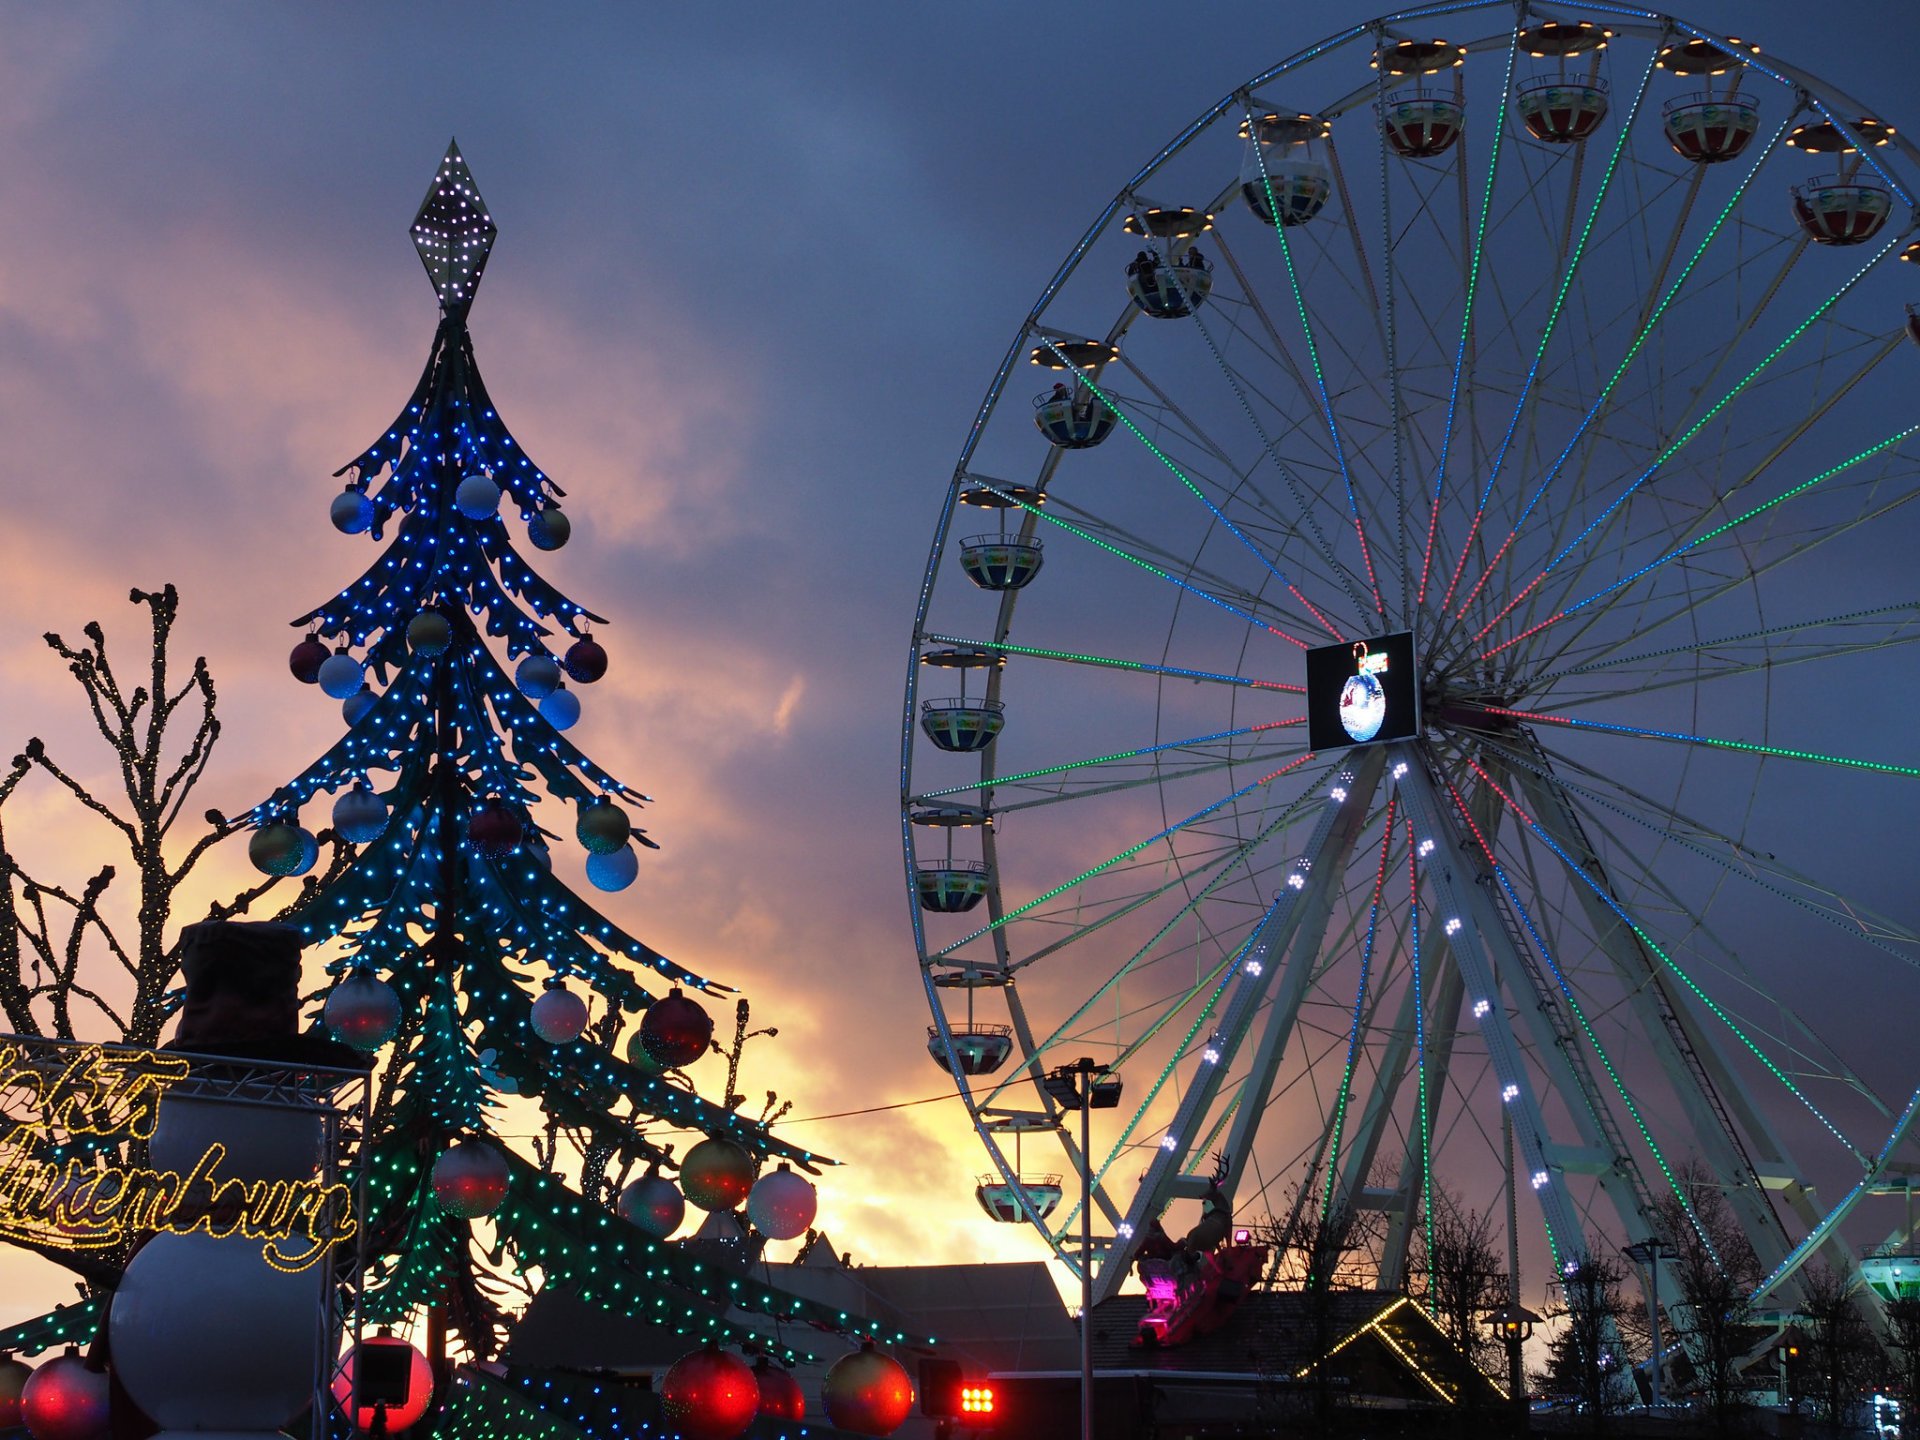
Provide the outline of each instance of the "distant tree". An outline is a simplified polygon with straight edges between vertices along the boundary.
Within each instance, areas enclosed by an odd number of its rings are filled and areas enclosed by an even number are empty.
[[[1586,1426],[1596,1434],[1608,1429],[1609,1418],[1632,1402],[1633,1395],[1628,1379],[1634,1357],[1627,1351],[1622,1328],[1630,1307],[1622,1293],[1623,1269],[1606,1256],[1581,1255],[1564,1262],[1558,1284],[1562,1298],[1548,1318],[1562,1322],[1549,1343],[1548,1365],[1534,1380],[1541,1388],[1575,1397]]]
[[[1495,1214],[1469,1209],[1458,1195],[1440,1191],[1433,1196],[1431,1225],[1418,1229],[1409,1276],[1413,1291],[1456,1347],[1487,1375],[1504,1374],[1505,1352],[1487,1323],[1489,1314],[1507,1301],[1508,1276],[1494,1239]]]
[[[1874,1332],[1848,1282],[1825,1264],[1802,1272],[1801,1338],[1802,1367],[1807,1379],[1807,1392],[1817,1419],[1836,1426],[1845,1426],[1862,1390],[1875,1378],[1883,1357]]]
[[[78,778],[88,768],[69,757],[57,759],[40,737],[29,739],[0,781],[0,1015],[13,1033],[70,1039],[104,1037],[139,1045],[156,1044],[166,1016],[166,997],[178,968],[175,944],[167,935],[176,893],[205,854],[234,827],[209,814],[210,827],[189,840],[169,844],[220,735],[213,678],[203,657],[195,659],[186,680],[174,683],[170,646],[178,609],[178,592],[170,584],[157,592],[131,591],[130,602],[147,609],[152,641],[143,682],[129,686],[109,659],[105,633],[97,621],[84,625],[85,645],[73,646],[51,631],[43,638],[79,682],[96,730],[117,763],[117,789],[99,794]],[[108,891],[121,872],[119,862],[103,863],[78,885],[49,880],[43,861],[30,868],[14,847],[25,837],[4,829],[4,808],[34,775],[47,778],[114,838],[138,889],[131,929],[114,919]],[[233,914],[270,887],[271,880],[208,912],[211,919]],[[89,854],[108,848],[89,843]]]
[[[1920,1298],[1902,1297],[1888,1302],[1884,1308],[1888,1323],[1891,1356],[1895,1369],[1894,1379],[1902,1399],[1901,1433],[1904,1440],[1920,1440]]]
[[[1730,1434],[1747,1400],[1748,1386],[1741,1367],[1751,1344],[1751,1295],[1762,1277],[1759,1260],[1713,1175],[1697,1161],[1676,1169],[1676,1192],[1665,1196],[1660,1206],[1662,1226],[1674,1243],[1680,1322],[1676,1330],[1695,1367],[1702,1396],[1717,1433]]]

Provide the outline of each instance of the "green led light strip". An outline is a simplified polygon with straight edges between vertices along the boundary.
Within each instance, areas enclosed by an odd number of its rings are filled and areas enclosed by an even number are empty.
[[[931,633],[924,637],[926,641],[975,648],[998,653],[1052,659],[1098,667],[1111,668],[1199,681],[1204,680],[1259,689],[1305,694],[1305,687],[1272,680],[1262,680],[1236,675],[1160,665],[1040,647],[1023,646],[1005,642],[988,642]]]
[[[1920,777],[1920,768],[1832,755],[1816,752],[1676,732],[1487,706],[1475,708],[1481,713],[1558,724],[1582,729],[1668,740],[1736,751],[1829,764],[1881,773]]]

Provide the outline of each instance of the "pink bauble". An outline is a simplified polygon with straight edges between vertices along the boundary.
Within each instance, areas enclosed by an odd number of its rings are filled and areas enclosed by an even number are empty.
[[[804,1418],[805,1400],[800,1384],[788,1371],[773,1366],[763,1357],[756,1361],[753,1368],[760,1392],[758,1415],[765,1418],[798,1422]]]
[[[609,662],[606,650],[592,639],[584,637],[575,641],[563,655],[561,663],[569,676],[579,683],[593,683],[605,675]]]
[[[742,1357],[710,1345],[682,1356],[667,1371],[660,1390],[662,1415],[685,1440],[734,1440],[752,1424],[759,1410],[760,1390],[753,1370]]]
[[[757,1230],[770,1239],[787,1240],[803,1235],[817,1214],[818,1197],[814,1185],[783,1163],[777,1170],[762,1176],[753,1186],[747,1202],[748,1216]]]
[[[587,1004],[567,988],[557,986],[546,990],[534,1002],[530,1010],[530,1022],[536,1034],[550,1044],[559,1045],[574,1042],[583,1033],[588,1022]]]
[[[650,1173],[624,1187],[616,1202],[617,1213],[624,1219],[656,1238],[665,1239],[678,1229],[684,1219],[686,1207],[685,1199],[671,1181],[655,1173]]]
[[[290,672],[302,684],[318,684],[320,666],[330,657],[330,651],[315,635],[311,633],[293,647],[288,660]]]
[[[469,841],[485,856],[501,858],[511,854],[518,848],[524,833],[524,822],[519,812],[496,797],[490,797],[470,813],[467,828]]]
[[[329,1031],[342,1042],[364,1052],[376,1051],[396,1034],[401,1019],[400,1002],[394,990],[385,982],[371,973],[355,971],[342,979],[328,996],[323,1009],[323,1019]]]
[[[424,1354],[404,1340],[394,1336],[368,1336],[346,1357],[343,1367],[332,1382],[332,1395],[344,1413],[352,1403],[355,1362],[360,1351],[395,1347],[409,1351],[407,1397],[404,1402],[386,1406],[385,1427],[389,1433],[409,1428],[425,1415],[433,1399],[433,1372]],[[363,1431],[371,1431],[375,1426],[376,1406],[364,1404],[354,1413],[354,1424]]]
[[[656,1066],[663,1069],[679,1069],[706,1054],[712,1038],[715,1023],[705,1010],[675,987],[666,998],[656,1001],[645,1011],[640,1030],[641,1044]]]
[[[431,1179],[436,1199],[444,1211],[458,1218],[473,1219],[493,1214],[505,1200],[511,1177],[510,1167],[504,1155],[493,1145],[483,1140],[471,1139],[460,1142],[442,1154],[434,1164]]]
[[[863,1344],[861,1351],[841,1357],[829,1370],[822,1387],[823,1402],[831,1423],[842,1429],[869,1436],[888,1436],[906,1420],[914,1400],[913,1386],[906,1370],[891,1358],[878,1352],[870,1341]]]
[[[20,1399],[21,1419],[34,1440],[104,1440],[108,1432],[109,1400],[109,1377],[104,1370],[92,1370],[75,1350],[41,1364],[24,1383]]]

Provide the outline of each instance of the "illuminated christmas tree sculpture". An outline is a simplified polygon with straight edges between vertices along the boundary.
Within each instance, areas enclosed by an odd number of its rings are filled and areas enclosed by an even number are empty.
[[[478,1358],[492,1354],[503,1322],[504,1276],[536,1270],[605,1309],[653,1321],[697,1339],[743,1339],[739,1310],[844,1331],[873,1329],[748,1279],[721,1248],[666,1243],[685,1198],[714,1213],[747,1206],[760,1232],[775,1238],[811,1219],[812,1190],[794,1173],[822,1162],[737,1112],[738,1096],[703,1099],[678,1071],[711,1048],[712,1022],[690,994],[719,989],[628,934],[552,874],[549,841],[580,844],[594,886],[624,889],[639,869],[631,811],[644,799],[562,738],[579,714],[576,685],[600,679],[608,657],[587,631],[596,618],[537,575],[514,549],[514,512],[535,549],[557,550],[569,535],[558,488],[505,429],[480,378],[465,322],[496,231],[457,147],[449,147],[411,231],[439,298],[441,319],[424,375],[396,420],[349,465],[332,513],[337,529],[393,539],[363,576],[294,624],[308,629],[290,660],[296,676],[343,700],[348,729],[337,744],[247,815],[254,863],[270,873],[300,874],[313,864],[321,836],[300,823],[301,810],[328,804],[339,855],[285,915],[312,945],[337,945],[323,1022],[336,1037],[381,1056],[366,1139],[369,1253],[362,1317],[371,1325],[434,1310]],[[542,1108],[548,1137],[536,1165],[489,1136],[503,1090]],[[555,1135],[571,1136],[583,1156],[579,1189],[558,1172]],[[663,1127],[709,1136],[678,1157],[648,1136]],[[642,1172],[614,1206],[609,1170]],[[637,1016],[626,1059],[610,1051]]]

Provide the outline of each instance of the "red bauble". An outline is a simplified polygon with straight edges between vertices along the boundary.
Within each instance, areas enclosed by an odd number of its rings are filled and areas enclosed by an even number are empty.
[[[754,1179],[752,1158],[744,1148],[732,1140],[716,1136],[700,1141],[685,1155],[680,1168],[680,1187],[688,1202],[703,1210],[714,1212],[735,1210],[748,1198]]]
[[[663,1069],[678,1069],[707,1054],[715,1024],[705,1010],[675,987],[666,998],[654,1002],[645,1013],[640,1030],[641,1044],[655,1064]]]
[[[109,1377],[104,1370],[91,1370],[75,1349],[40,1365],[22,1387],[20,1403],[21,1419],[34,1440],[104,1440],[108,1433]]]
[[[891,1358],[878,1352],[869,1340],[860,1351],[843,1357],[831,1367],[823,1384],[822,1397],[827,1414],[836,1427],[869,1436],[888,1436],[907,1418],[914,1400],[913,1386],[906,1370]]]
[[[293,648],[288,661],[291,673],[301,684],[318,684],[320,666],[330,657],[331,653],[315,634],[311,633]]]
[[[444,1211],[458,1218],[473,1219],[493,1214],[505,1199],[511,1178],[511,1170],[505,1157],[494,1145],[482,1140],[464,1140],[443,1153],[434,1164],[431,1179],[436,1199]]]
[[[424,1417],[433,1399],[433,1374],[426,1357],[417,1349],[404,1340],[393,1336],[377,1335],[364,1338],[346,1358],[332,1385],[332,1395],[343,1412],[347,1411],[353,1400],[352,1391],[358,1353],[362,1350],[397,1348],[409,1352],[407,1398],[403,1403],[386,1405],[385,1428],[389,1433],[407,1429]],[[363,1431],[371,1431],[375,1426],[376,1409],[372,1404],[358,1407],[354,1415],[354,1424]]]
[[[602,677],[606,672],[609,662],[607,653],[604,648],[590,638],[583,637],[575,641],[563,655],[561,663],[569,676],[581,683],[592,683]]]
[[[33,1373],[31,1368],[13,1356],[0,1357],[0,1430],[13,1429],[21,1423],[21,1394],[24,1386]]]
[[[760,1395],[758,1413],[761,1417],[798,1422],[804,1418],[805,1406],[804,1394],[797,1380],[786,1370],[774,1367],[763,1357],[755,1362],[753,1371],[759,1386]]]
[[[524,823],[519,813],[496,797],[489,797],[479,808],[471,812],[467,826],[469,840],[483,855],[498,858],[510,855],[519,845],[524,833]]]
[[[668,1369],[660,1390],[662,1414],[685,1440],[730,1440],[744,1433],[756,1418],[760,1401],[760,1389],[753,1369],[740,1357],[711,1345],[684,1355]]]

